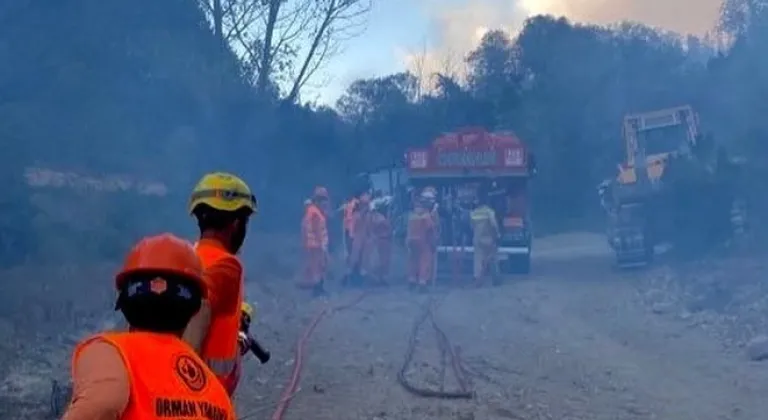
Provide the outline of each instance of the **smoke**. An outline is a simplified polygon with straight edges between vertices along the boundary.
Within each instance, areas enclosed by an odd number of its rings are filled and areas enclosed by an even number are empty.
[[[518,32],[527,17],[539,14],[549,14],[566,17],[577,22],[607,24],[630,20],[685,34],[704,35],[713,29],[717,20],[722,0],[420,0],[424,13],[430,20],[430,32],[421,50],[404,52],[401,57],[407,68],[423,78],[436,72],[458,76],[464,75],[463,57],[477,45],[483,34],[489,30],[500,29],[513,33]]]
[[[548,14],[563,15],[577,21],[605,24],[623,20],[632,20],[685,34],[703,35],[712,29],[716,23],[722,0],[520,0],[521,7],[532,14]]]

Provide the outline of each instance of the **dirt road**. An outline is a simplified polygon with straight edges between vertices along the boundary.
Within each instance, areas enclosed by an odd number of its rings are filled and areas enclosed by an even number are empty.
[[[515,279],[502,287],[477,290],[440,290],[443,299],[436,318],[455,345],[459,346],[473,374],[473,386],[478,396],[469,402],[422,399],[406,393],[395,380],[402,361],[411,327],[426,297],[412,295],[403,290],[392,290],[370,295],[354,309],[338,313],[323,322],[313,336],[300,391],[296,394],[285,420],[314,419],[555,419],[626,420],[643,419],[703,420],[764,418],[768,406],[768,373],[763,365],[747,361],[741,354],[725,352],[718,341],[685,323],[651,313],[641,301],[635,283],[641,274],[622,274],[612,271],[601,246],[576,246],[567,254],[545,243],[535,261],[535,274],[527,278]],[[266,370],[254,367],[238,401],[243,413],[256,408],[268,415],[266,401],[274,401],[290,367],[290,355],[281,355],[269,371],[276,377],[265,381]],[[425,327],[409,378],[422,386],[439,387],[439,356],[433,332]],[[335,302],[352,298],[351,292],[332,298]],[[446,389],[457,388],[448,375]]]
[[[370,420],[441,419],[480,420],[489,419],[621,420],[660,419],[681,420],[764,419],[768,408],[768,370],[764,364],[747,361],[742,352],[725,351],[720,341],[688,322],[653,313],[642,298],[645,272],[621,273],[612,270],[603,239],[592,235],[567,235],[538,242],[532,276],[511,279],[502,287],[473,290],[440,287],[433,296],[413,295],[400,286],[369,294],[359,305],[324,319],[310,341],[300,389],[293,397],[284,420]],[[250,360],[237,400],[241,415],[249,419],[269,419],[294,364],[292,348],[310,318],[326,303],[300,295],[282,275],[278,278],[261,277],[250,286],[250,295],[260,303],[260,322],[256,330],[273,352],[273,360],[263,367]],[[435,319],[460,351],[471,374],[476,399],[451,401],[420,398],[407,393],[395,380],[402,363],[412,325],[426,300],[434,298],[440,300]],[[45,338],[43,344],[29,343],[22,347],[35,349],[36,360],[22,353],[17,360],[2,360],[8,375],[0,381],[0,419],[39,419],[47,409],[51,377],[65,378],[69,351],[61,342],[72,343],[70,330],[67,340]],[[414,361],[406,376],[421,387],[456,389],[457,385],[449,370],[441,382],[440,357],[434,332],[428,327],[421,330]],[[330,304],[352,300],[359,292],[347,291],[332,294]]]

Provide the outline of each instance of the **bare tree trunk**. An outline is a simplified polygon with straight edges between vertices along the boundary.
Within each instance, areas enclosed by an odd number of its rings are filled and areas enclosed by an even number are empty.
[[[301,88],[305,83],[307,78],[310,65],[317,52],[330,25],[333,21],[333,14],[336,12],[335,1],[333,1],[326,11],[322,22],[313,39],[312,43],[299,72],[295,79],[291,89],[284,101],[291,103],[296,101]]]
[[[221,0],[213,0],[213,8],[212,12],[214,27],[214,34],[217,39],[221,45],[225,45],[226,42],[223,31],[223,10]]]
[[[275,27],[279,14],[281,4],[281,0],[270,0],[268,13],[259,67],[259,73],[257,81],[257,91],[262,95],[265,91],[269,83],[269,77],[271,72],[273,55],[273,48],[272,46]]]

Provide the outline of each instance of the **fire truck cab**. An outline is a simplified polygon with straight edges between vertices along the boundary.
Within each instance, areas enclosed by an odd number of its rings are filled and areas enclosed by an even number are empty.
[[[437,209],[440,219],[440,238],[437,253],[437,268],[438,278],[447,275],[471,275],[474,250],[472,244],[472,231],[469,214],[476,207],[480,190],[488,193],[490,206],[495,210],[501,232],[498,250],[499,263],[501,274],[527,274],[530,270],[530,262],[532,238],[528,188],[529,180],[535,173],[535,165],[533,157],[523,142],[513,132],[490,132],[482,128],[469,127],[441,135],[427,147],[409,149],[405,155],[407,177],[415,194],[427,187],[433,187],[437,192]]]

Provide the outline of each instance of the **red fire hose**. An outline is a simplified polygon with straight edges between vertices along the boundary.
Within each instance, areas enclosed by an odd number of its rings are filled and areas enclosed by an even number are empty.
[[[368,294],[363,292],[356,298],[347,303],[333,307],[327,306],[320,311],[312,320],[304,331],[295,348],[295,363],[287,386],[284,390],[279,401],[276,409],[271,418],[273,420],[282,420],[288,406],[298,387],[304,360],[306,346],[311,335],[319,323],[325,316],[357,305]]]

